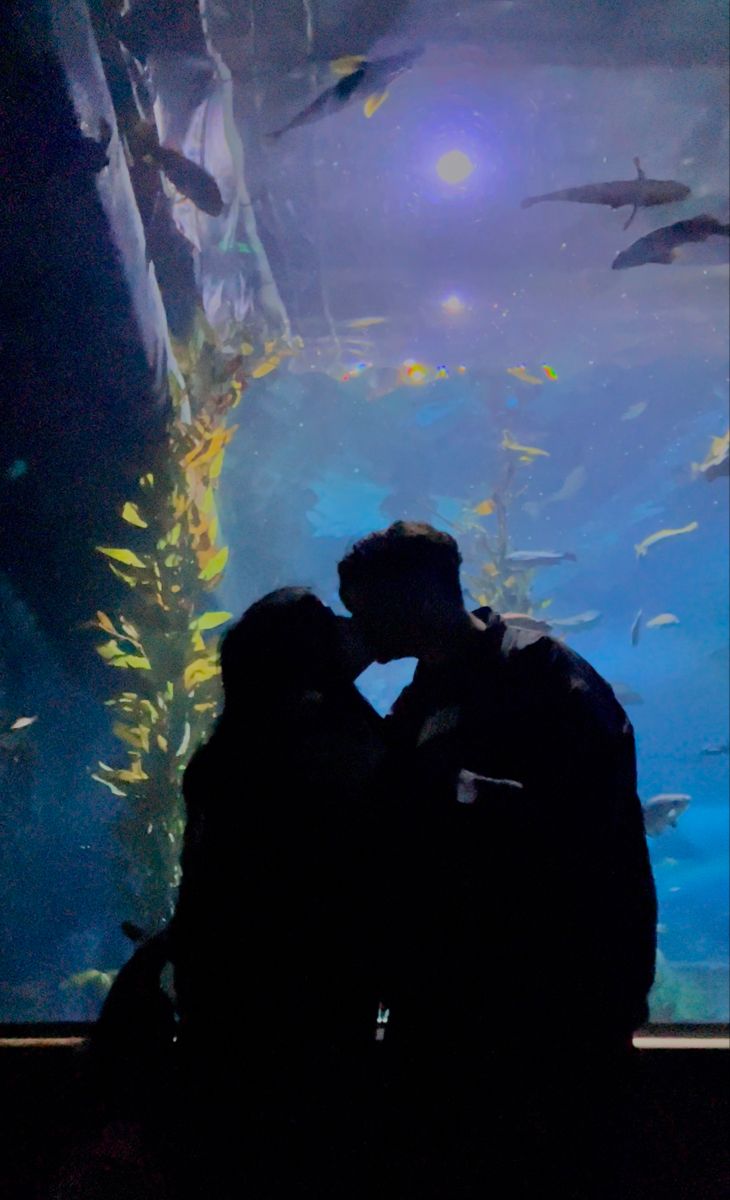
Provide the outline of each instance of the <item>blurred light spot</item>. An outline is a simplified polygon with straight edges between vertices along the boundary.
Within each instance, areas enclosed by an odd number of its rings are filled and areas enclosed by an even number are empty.
[[[442,301],[441,307],[444,312],[453,316],[458,315],[465,310],[465,305],[458,295],[452,294]]]
[[[453,184],[462,182],[470,176],[474,169],[474,165],[468,156],[459,150],[453,150],[441,156],[438,160],[436,166],[437,175],[445,182]]]
[[[409,359],[404,362],[399,372],[399,381],[410,386],[418,386],[426,383],[431,375],[431,369],[426,364]]]
[[[506,407],[510,409],[515,409],[518,405],[518,398],[514,396],[508,396],[506,400]]]

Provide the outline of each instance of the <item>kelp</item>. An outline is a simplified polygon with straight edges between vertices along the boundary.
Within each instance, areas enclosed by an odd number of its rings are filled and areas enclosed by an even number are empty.
[[[89,625],[105,635],[95,648],[110,668],[126,673],[124,687],[106,702],[114,718],[112,727],[121,753],[112,763],[97,763],[91,776],[106,789],[117,809],[116,828],[121,853],[119,865],[125,899],[125,916],[150,930],[162,925],[171,915],[179,876],[179,859],[184,823],[180,779],[192,752],[205,736],[220,707],[219,639],[232,615],[210,604],[209,596],[220,585],[230,552],[221,539],[216,496],[226,451],[237,428],[228,419],[241,400],[246,385],[241,356],[224,352],[201,310],[187,343],[174,345],[179,371],[168,379],[174,414],[169,431],[168,451],[162,469],[141,475],[135,493],[121,505],[119,544],[96,547],[115,576],[124,582],[129,594],[117,613],[97,612]]]
[[[489,606],[501,612],[533,613],[531,590],[535,571],[514,572],[507,561],[512,547],[509,531],[509,512],[514,501],[523,494],[525,487],[517,484],[521,460],[516,460],[503,441],[503,464],[497,481],[488,497],[476,506],[465,505],[461,518],[455,524],[455,534],[461,546],[465,565],[465,582],[473,601],[480,606]]]

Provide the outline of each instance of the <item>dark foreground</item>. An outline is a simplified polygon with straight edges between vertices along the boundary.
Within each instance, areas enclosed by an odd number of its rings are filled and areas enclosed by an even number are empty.
[[[0,1046],[0,1085],[8,1101],[3,1126],[4,1148],[0,1164],[0,1192],[14,1200],[147,1200],[177,1200],[181,1195],[221,1200],[213,1163],[209,1173],[204,1163],[195,1183],[186,1188],[192,1176],[183,1171],[183,1182],[174,1180],[159,1150],[132,1121],[106,1119],[90,1098],[83,1056],[73,1044],[45,1044],[33,1038],[27,1045],[7,1044]],[[727,1082],[728,1051],[708,1049],[643,1049],[636,1052],[632,1062],[626,1118],[628,1133],[624,1161],[612,1186],[620,1200],[717,1200],[730,1194],[730,1175],[726,1132],[730,1124]],[[453,1098],[442,1130],[431,1129],[427,1142],[419,1141],[412,1122],[405,1121],[392,1145],[381,1144],[379,1179],[358,1181],[359,1194],[399,1199],[411,1194],[412,1162],[421,1159],[418,1193],[436,1198],[485,1194],[485,1188],[500,1199],[551,1194],[555,1187],[517,1154],[518,1172],[530,1179],[529,1190],[522,1191],[511,1168],[507,1177],[493,1152],[486,1167],[474,1136],[469,1138],[473,1153],[459,1143],[452,1115],[480,1111],[485,1097],[466,1086],[461,1097]],[[248,1195],[324,1196],[328,1187],[294,1177],[287,1188],[246,1188]],[[485,1133],[485,1145],[501,1146],[502,1140],[494,1126]],[[612,1165],[606,1155],[597,1169],[608,1178]]]

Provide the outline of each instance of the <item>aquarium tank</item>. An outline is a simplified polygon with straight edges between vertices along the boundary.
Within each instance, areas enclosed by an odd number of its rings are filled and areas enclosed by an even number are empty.
[[[636,729],[641,799],[659,900],[657,981],[650,1002],[654,1023],[728,1021],[728,20],[721,0],[585,0],[387,0],[36,0],[10,6],[16,30],[3,49],[3,182],[0,497],[0,1021],[20,1023],[92,1020],[130,948],[123,921],[151,932],[170,918],[180,873],[182,771],[220,712],[219,640],[232,620],[260,595],[284,584],[307,584],[339,612],[336,562],[357,537],[400,518],[427,521],[459,539],[465,598],[565,640],[610,682]],[[370,667],[358,680],[364,695],[384,714],[415,669],[411,660]]]

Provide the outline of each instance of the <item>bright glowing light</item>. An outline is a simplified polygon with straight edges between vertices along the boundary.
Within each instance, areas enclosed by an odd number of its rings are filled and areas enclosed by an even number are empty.
[[[458,295],[452,294],[442,301],[441,307],[443,311],[449,315],[454,316],[461,314],[465,309],[465,305]]]
[[[469,177],[474,169],[474,164],[466,154],[458,150],[453,150],[439,157],[436,166],[436,172],[444,182],[452,184],[461,183]]]

